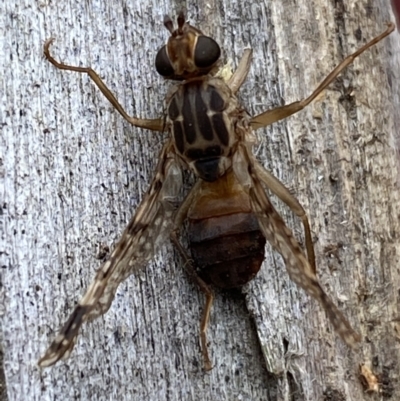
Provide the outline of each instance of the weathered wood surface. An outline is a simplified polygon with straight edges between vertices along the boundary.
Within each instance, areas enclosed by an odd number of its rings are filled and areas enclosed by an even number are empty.
[[[259,133],[258,158],[295,193],[310,215],[321,282],[362,335],[364,343],[353,353],[337,338],[320,307],[290,282],[280,257],[267,246],[267,257],[261,273],[244,291],[254,325],[243,301],[217,293],[209,331],[210,349],[215,368],[209,373],[203,373],[198,336],[203,297],[184,275],[180,260],[168,243],[146,270],[124,282],[108,315],[86,326],[70,359],[44,371],[35,364],[91,280],[100,262],[96,257],[100,244],[113,247],[151,180],[163,137],[130,127],[117,114],[85,75],[58,71],[41,57],[43,41],[55,35],[54,51],[58,58],[75,65],[91,65],[99,72],[131,115],[158,117],[168,85],[153,70],[155,52],[168,36],[162,25],[163,14],[175,15],[183,3],[153,2],[35,2],[0,3],[2,84],[1,121],[2,238],[1,255],[2,344],[6,387],[4,399],[17,400],[326,400],[400,399],[400,355],[396,325],[400,279],[398,162],[396,158],[400,130],[399,69],[399,34],[395,34],[359,58],[310,108]],[[187,3],[189,20],[215,38],[235,65],[248,44],[255,50],[251,73],[240,94],[251,114],[305,97],[342,58],[385,29],[385,22],[391,19],[389,0],[333,2],[302,0],[297,1],[244,2],[232,1]],[[368,363],[379,376],[382,393],[370,396],[360,384],[359,363]],[[301,239],[301,224],[283,207],[278,208]]]

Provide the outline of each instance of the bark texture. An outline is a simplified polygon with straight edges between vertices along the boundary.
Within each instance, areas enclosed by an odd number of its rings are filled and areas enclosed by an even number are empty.
[[[252,68],[239,96],[252,114],[306,97],[340,61],[386,28],[391,17],[389,0],[320,1],[316,0],[242,2],[237,0],[188,3],[149,1],[32,2],[26,1],[0,3],[0,57],[2,100],[0,104],[1,308],[0,348],[3,352],[4,382],[0,387],[4,400],[292,400],[355,401],[375,399],[400,399],[399,292],[400,281],[398,152],[400,125],[400,40],[397,32],[360,57],[310,107],[283,122],[258,132],[260,142],[255,152],[264,165],[291,189],[308,213],[313,232],[320,282],[364,338],[358,350],[349,350],[334,333],[321,307],[290,282],[280,257],[267,246],[265,263],[258,277],[236,298],[217,292],[209,329],[210,350],[215,369],[204,374],[199,345],[199,319],[205,299],[184,275],[181,261],[170,244],[166,245],[145,270],[127,280],[121,287],[108,314],[85,327],[70,359],[42,371],[35,364],[92,279],[102,256],[118,239],[152,178],[163,136],[142,131],[127,125],[85,75],[57,70],[41,57],[44,40],[55,35],[53,51],[57,58],[73,65],[92,66],[104,79],[131,116],[154,118],[163,113],[163,100],[169,84],[158,77],[153,66],[155,53],[169,35],[162,25],[164,13],[173,16],[184,6],[191,22],[221,43],[224,58],[235,66],[247,45],[255,49]],[[370,368],[379,381],[379,393],[367,393],[360,377],[360,364]],[[302,239],[302,227],[292,213],[273,199],[298,238]],[[186,190],[194,182],[188,176]]]

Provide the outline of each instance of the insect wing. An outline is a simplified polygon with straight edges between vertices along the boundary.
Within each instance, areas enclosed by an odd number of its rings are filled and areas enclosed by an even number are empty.
[[[324,291],[318,281],[314,271],[293,235],[291,231],[285,224],[282,218],[276,211],[266,195],[262,186],[258,178],[252,175],[253,187],[250,191],[250,195],[252,207],[258,218],[259,224],[266,238],[271,244],[283,257],[287,270],[292,281],[293,281],[321,303],[333,325],[336,331],[349,346],[353,347],[360,341],[360,337],[352,328],[347,320]]]
[[[242,184],[248,191],[253,212],[257,215],[259,225],[264,235],[274,248],[283,258],[289,275],[291,279],[311,296],[318,300],[322,305],[337,332],[348,345],[354,347],[360,340],[359,334],[354,331],[349,323],[333,302],[324,291],[320,285],[314,270],[311,266],[291,231],[286,225],[281,217],[277,212],[268,198],[263,187],[252,162],[252,156],[243,145],[237,155],[236,166],[242,166],[239,171],[237,167],[235,172]],[[245,163],[247,168],[242,168]]]
[[[92,320],[103,314],[109,309],[119,284],[129,276],[147,263],[153,256],[156,249],[165,239],[169,235],[178,197],[182,184],[181,169],[175,161],[174,154],[170,152],[171,146],[168,142],[162,150],[155,178],[140,205],[110,257],[97,272],[95,278],[61,330],[44,355],[39,361],[39,366],[44,367],[51,366],[63,357],[67,358],[73,348],[81,326],[85,321]]]

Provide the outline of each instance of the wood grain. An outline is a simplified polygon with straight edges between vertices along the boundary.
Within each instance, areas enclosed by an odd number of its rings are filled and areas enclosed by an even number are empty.
[[[121,286],[113,306],[103,319],[86,326],[70,359],[44,371],[35,364],[93,277],[101,261],[96,258],[100,247],[113,246],[150,182],[164,137],[127,126],[85,75],[58,71],[41,57],[43,42],[53,35],[56,39],[53,49],[57,58],[74,65],[91,66],[102,76],[131,115],[152,118],[161,115],[168,84],[158,77],[153,67],[155,53],[168,36],[161,23],[166,12],[172,16],[185,5],[190,21],[220,42],[225,58],[236,65],[246,45],[254,49],[254,62],[248,79],[241,91],[241,98],[251,114],[307,96],[342,58],[385,29],[385,22],[391,19],[390,0],[331,2],[313,0],[257,2],[219,1],[188,3],[150,2],[29,2],[1,3],[0,18],[5,34],[0,42],[2,79],[0,166],[2,216],[1,267],[1,347],[4,353],[5,400],[283,400],[371,400],[360,379],[359,364],[368,364],[380,379],[382,399],[400,398],[398,333],[399,237],[398,135],[400,131],[399,36],[397,32],[362,56],[310,108],[257,134],[261,143],[254,149],[260,161],[294,191],[311,218],[320,281],[364,338],[357,352],[350,351],[337,337],[320,307],[290,282],[280,257],[267,247],[267,257],[260,275],[244,289],[245,301],[217,292],[209,333],[211,357],[216,367],[208,374],[203,372],[199,343],[199,320],[204,301],[202,295],[186,278],[178,256],[169,243],[148,267]],[[301,241],[301,224],[281,205],[279,209]],[[194,182],[188,176],[186,189]]]

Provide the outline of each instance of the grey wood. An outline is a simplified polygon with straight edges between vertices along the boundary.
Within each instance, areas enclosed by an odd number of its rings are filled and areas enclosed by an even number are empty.
[[[127,126],[85,75],[57,70],[42,58],[43,41],[53,35],[56,39],[53,49],[57,58],[74,65],[90,65],[101,75],[130,114],[150,118],[162,114],[164,96],[169,86],[153,70],[154,55],[169,34],[162,26],[163,14],[173,15],[186,5],[190,21],[220,42],[225,58],[235,66],[246,45],[254,48],[254,64],[239,96],[252,114],[307,96],[340,60],[386,28],[385,24],[391,17],[389,0],[333,2],[312,0],[259,2],[221,1],[189,3],[150,2],[36,2],[26,1],[0,3],[2,95],[0,106],[1,132],[1,284],[1,348],[4,354],[5,399],[13,400],[330,400],[370,400],[359,378],[359,364],[368,363],[381,380],[381,399],[400,399],[397,293],[399,285],[398,147],[400,123],[399,76],[399,34],[395,34],[359,58],[312,106],[285,121],[258,132],[260,144],[254,149],[262,163],[289,187],[309,213],[314,238],[320,281],[364,338],[358,351],[350,351],[335,335],[320,306],[290,282],[280,257],[267,246],[267,257],[259,276],[244,289],[245,301],[217,292],[209,333],[211,356],[215,366],[211,373],[203,373],[199,342],[199,320],[204,298],[188,280],[171,245],[167,244],[148,267],[122,284],[111,309],[104,318],[86,326],[70,359],[44,371],[35,365],[93,277],[101,261],[96,257],[101,247],[113,245],[125,227],[152,178],[163,137]],[[301,225],[285,207],[277,207],[301,240]],[[187,177],[186,190],[194,181]]]

